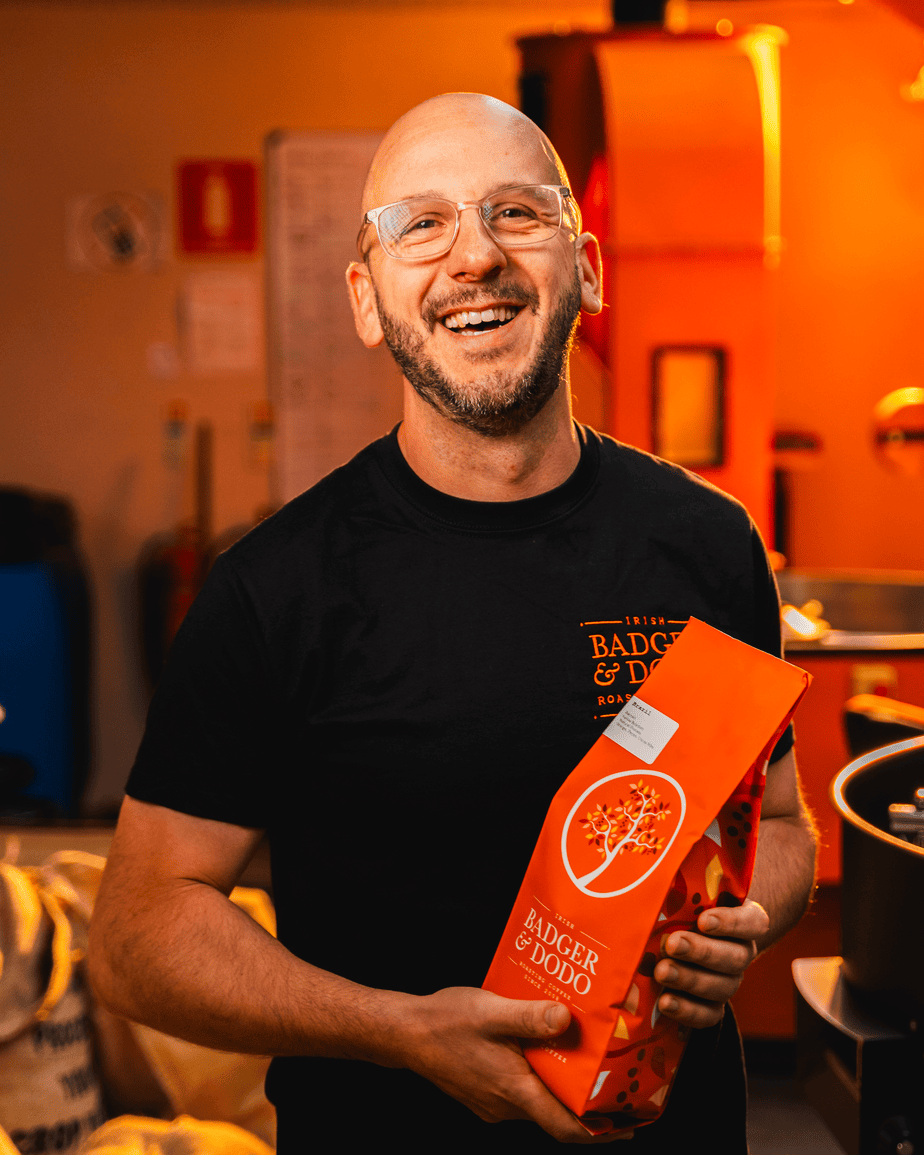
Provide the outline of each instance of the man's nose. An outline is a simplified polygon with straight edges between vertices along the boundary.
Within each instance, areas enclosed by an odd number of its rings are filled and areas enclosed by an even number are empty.
[[[453,245],[447,257],[447,273],[457,280],[479,280],[506,267],[507,259],[495,238],[488,230],[481,216],[479,206],[467,206],[459,212],[459,230]]]

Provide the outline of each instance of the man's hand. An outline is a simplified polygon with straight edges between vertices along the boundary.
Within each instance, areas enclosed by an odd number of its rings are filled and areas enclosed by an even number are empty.
[[[770,930],[770,921],[764,907],[749,899],[740,907],[720,907],[702,912],[698,918],[695,931],[675,931],[665,942],[665,955],[654,969],[654,978],[668,988],[657,1002],[662,1014],[690,1027],[710,1027],[722,1019],[725,1004],[736,992],[746,969],[758,953],[757,942]]]
[[[563,1034],[571,1021],[567,1008],[556,1002],[512,1000],[477,988],[447,988],[418,1000],[408,1041],[410,1046],[398,1061],[419,1073],[488,1122],[515,1119],[531,1119],[561,1143],[597,1144],[631,1136],[630,1131],[614,1131],[607,1116],[585,1116],[588,1125],[605,1132],[594,1136],[548,1090],[527,1063],[517,1038],[551,1039]]]
[[[545,1087],[526,1062],[517,1038],[551,1039],[565,1032],[571,1019],[566,1007],[554,1002],[511,1000],[477,988],[451,988],[426,996],[369,988],[322,970],[294,956],[226,898],[253,849],[260,832],[184,814],[127,797],[125,801],[91,926],[90,974],[98,993],[111,1011],[203,1045],[258,1054],[313,1055],[369,1061],[416,1071],[486,1120],[531,1119],[561,1142],[592,1144],[630,1136],[630,1131],[615,1132],[607,1116],[586,1118],[592,1129],[610,1132],[595,1138]]]
[[[762,806],[755,865],[748,899],[740,907],[723,907],[701,912],[694,931],[676,931],[667,938],[663,957],[654,969],[654,978],[666,987],[657,1004],[662,1013],[690,1027],[708,1027],[721,1020],[726,1002],[737,992],[744,972],[754,958],[794,926],[806,909],[814,878],[815,836],[812,821],[802,801],[794,752],[790,752],[768,767]]]

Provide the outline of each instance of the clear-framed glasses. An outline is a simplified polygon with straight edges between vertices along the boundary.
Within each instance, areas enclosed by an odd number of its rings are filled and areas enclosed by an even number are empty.
[[[461,212],[466,209],[477,209],[483,225],[501,247],[522,246],[544,242],[555,236],[563,224],[576,235],[580,232],[580,214],[569,187],[554,185],[528,185],[506,188],[494,193],[479,202],[455,202],[427,196],[414,197],[369,210],[364,217],[357,240],[360,256],[365,260],[364,241],[368,228],[374,225],[381,245],[388,256],[400,260],[422,260],[440,257],[450,250],[458,234]]]

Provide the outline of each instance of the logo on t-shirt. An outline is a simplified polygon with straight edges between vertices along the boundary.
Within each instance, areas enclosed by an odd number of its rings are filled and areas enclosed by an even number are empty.
[[[581,622],[581,628],[586,638],[586,652],[592,679],[594,718],[613,717],[634,694],[679,635],[690,618],[672,618],[665,615],[632,614],[616,619]]]

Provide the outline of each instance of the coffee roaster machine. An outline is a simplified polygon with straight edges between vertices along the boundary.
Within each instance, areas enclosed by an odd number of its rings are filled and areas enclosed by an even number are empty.
[[[597,238],[605,309],[598,317],[582,317],[579,343],[570,360],[575,415],[602,431],[692,469],[744,502],[766,532],[769,528],[773,458],[773,292],[780,253],[779,108],[779,53],[786,33],[770,26],[734,27],[728,19],[707,30],[692,31],[666,20],[664,0],[613,0],[614,27],[607,31],[557,30],[520,39],[520,107],[556,142],[587,230]]]
[[[855,759],[833,780],[831,797],[841,817],[843,834],[842,957],[796,960],[792,966],[797,995],[799,1074],[807,1096],[848,1155],[908,1155],[924,1151],[924,920],[921,916],[924,871],[924,736],[889,744]]]

